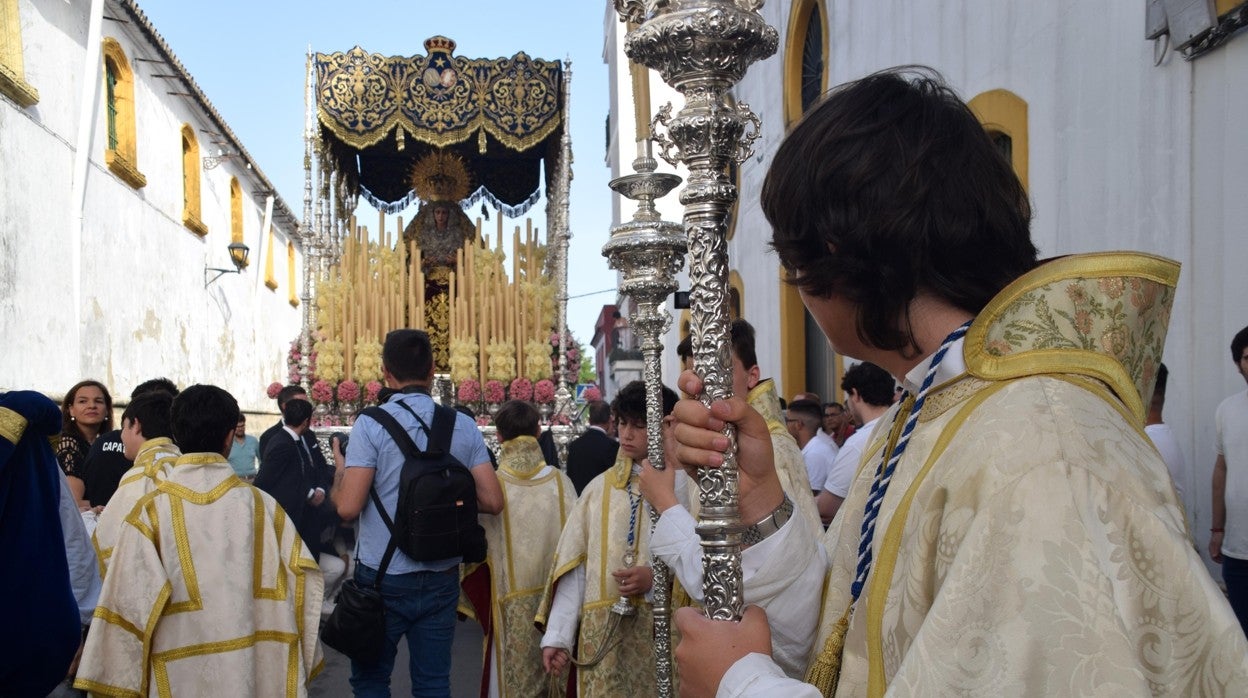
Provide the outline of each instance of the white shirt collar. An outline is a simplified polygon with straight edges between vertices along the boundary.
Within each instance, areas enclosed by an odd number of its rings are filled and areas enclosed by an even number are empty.
[[[283,425],[283,430],[287,433],[297,442],[301,442],[301,436],[296,432],[288,425]]]
[[[937,370],[932,385],[937,386],[966,372],[966,366],[963,353],[964,337],[955,341],[949,348]],[[935,353],[927,357],[906,374],[903,383],[904,388],[912,395],[916,395],[921,387]]]

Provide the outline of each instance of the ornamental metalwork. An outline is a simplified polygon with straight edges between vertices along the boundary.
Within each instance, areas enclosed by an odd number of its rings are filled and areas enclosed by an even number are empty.
[[[663,348],[662,339],[672,320],[665,301],[677,288],[676,274],[682,267],[687,247],[681,224],[661,220],[653,201],[669,193],[681,181],[677,175],[655,172],[657,163],[650,154],[650,141],[645,141],[633,166],[636,173],[610,181],[611,188],[627,198],[638,201],[638,209],[632,220],[613,227],[610,238],[602,250],[612,268],[621,272],[620,293],[632,297],[637,309],[629,316],[630,323],[641,339],[646,391],[646,418],[649,461],[657,469],[664,469],[662,423],[663,418],[662,381],[660,366]],[[671,576],[668,567],[656,558],[652,562],[654,577],[653,612],[658,695],[666,698],[673,695],[673,661],[671,643]],[[651,508],[652,527],[658,518],[657,513]]]
[[[690,170],[687,184],[680,194],[689,249],[691,329],[694,367],[704,380],[704,402],[728,398],[732,390],[728,301],[729,295],[726,218],[738,192],[725,173],[730,162],[744,162],[759,131],[760,122],[745,103],[733,104],[726,95],[751,64],[776,52],[778,33],[759,16],[760,0],[614,0],[622,20],[641,23],[626,35],[625,52],[631,60],[654,70],[685,98],[685,105],[673,116],[670,106],[663,109],[650,125],[661,156],[671,164],[682,163]],[[697,529],[703,550],[704,610],[713,619],[739,619],[743,608],[742,570],[740,561],[742,525],[738,510],[738,478],[735,430],[730,425],[723,431],[730,441],[722,468],[700,470],[698,479],[701,508]]]

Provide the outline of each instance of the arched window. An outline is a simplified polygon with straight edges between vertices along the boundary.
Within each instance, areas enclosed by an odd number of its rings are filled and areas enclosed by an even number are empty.
[[[1025,189],[1029,191],[1028,170],[1028,126],[1027,103],[1015,94],[1005,89],[995,89],[980,94],[969,101],[968,105],[987,131],[998,149],[1008,160]]]
[[[292,307],[298,307],[300,302],[297,294],[296,285],[296,253],[293,241],[288,241],[287,245],[288,259],[288,278],[289,296],[288,301]]]
[[[241,187],[236,177],[231,177],[230,186],[231,238],[231,242],[236,243],[244,243],[243,205]]]
[[[802,304],[797,288],[784,282],[782,270],[780,285],[781,390],[787,395],[806,390],[813,390],[822,396],[833,394],[840,377],[835,369],[839,363],[819,328]],[[827,86],[828,47],[826,38],[827,6],[825,0],[796,0],[792,5],[785,49],[785,68],[784,99],[786,124],[793,124],[821,97]]]
[[[20,30],[21,26],[17,0],[0,0],[0,91],[11,98],[22,107],[30,106],[38,102],[39,96],[37,90],[25,82],[23,47]]]
[[[207,234],[208,229],[201,219],[200,164],[199,146],[193,128],[188,124],[183,124],[181,131],[184,205],[182,219],[185,226],[193,232],[201,236]]]
[[[109,170],[135,189],[146,186],[146,179],[137,166],[137,144],[133,73],[126,55],[118,42],[112,38],[105,38],[102,45],[107,136],[105,162]]]
[[[267,239],[265,257],[265,285],[271,290],[276,290],[278,286],[275,275],[274,262],[274,234],[271,226],[266,232]]]
[[[794,123],[826,90],[828,45],[825,39],[826,7],[824,0],[799,0],[792,5],[785,51],[785,68],[784,99],[786,124]]]

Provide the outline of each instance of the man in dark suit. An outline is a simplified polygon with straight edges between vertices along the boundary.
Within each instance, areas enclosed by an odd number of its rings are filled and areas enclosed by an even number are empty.
[[[271,435],[262,454],[254,485],[272,496],[284,510],[312,555],[321,567],[324,576],[326,610],[332,609],[332,601],[346,566],[344,561],[336,556],[330,546],[321,544],[322,535],[327,527],[337,521],[333,506],[328,500],[328,492],[332,485],[333,472],[326,464],[314,442],[308,443],[313,406],[306,399],[292,398],[284,404],[282,429]]]
[[[297,384],[283,386],[278,393],[276,398],[279,414],[284,414],[286,404],[293,399],[299,399],[307,401],[308,397],[303,387]],[[280,418],[277,422],[262,433],[258,440],[258,452],[262,458],[268,447],[269,443],[273,436],[281,432],[284,425],[284,420]]]
[[[589,427],[582,435],[568,444],[567,457],[567,474],[573,483],[578,496],[594,477],[610,468],[615,462],[619,446],[618,442],[608,435],[607,430],[611,417],[610,405],[602,401],[595,401],[588,404]]]

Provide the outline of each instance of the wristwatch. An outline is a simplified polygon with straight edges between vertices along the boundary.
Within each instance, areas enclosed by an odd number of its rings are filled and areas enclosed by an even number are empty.
[[[780,505],[767,516],[744,530],[742,536],[742,545],[748,547],[759,543],[776,532],[791,519],[795,506],[786,493]]]

